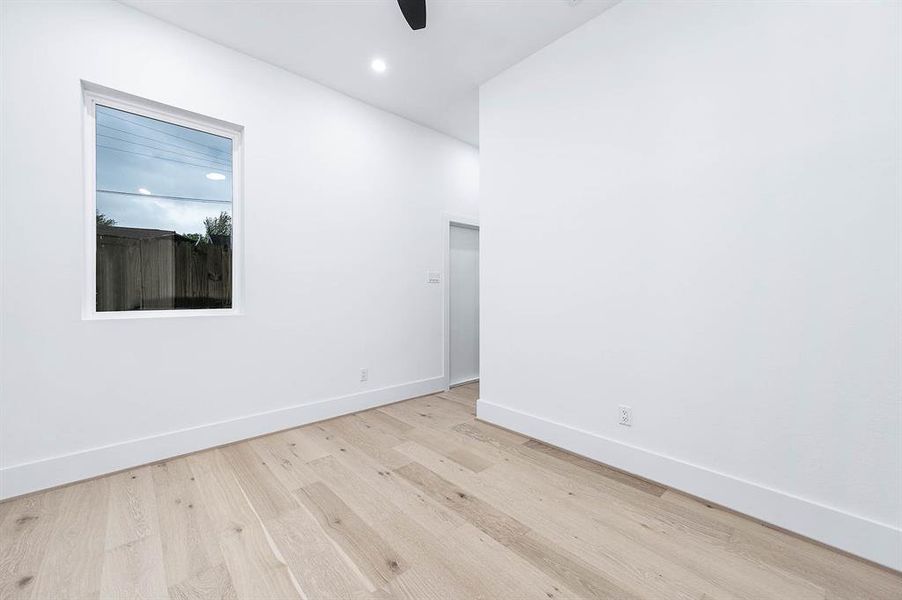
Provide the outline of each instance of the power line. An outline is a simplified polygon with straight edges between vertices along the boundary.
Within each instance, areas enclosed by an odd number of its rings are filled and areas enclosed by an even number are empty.
[[[97,147],[115,151],[137,155],[186,165],[202,168],[212,169],[231,173],[231,169],[223,169],[218,165],[199,164],[191,163],[175,159],[152,155],[118,148],[101,144],[97,144]]]
[[[128,131],[124,129],[120,129],[104,124],[98,124],[98,126],[114,131],[123,133],[127,135],[152,141],[156,143],[171,146],[190,152],[196,153],[211,159],[224,160],[224,158],[204,153],[201,151],[190,148],[177,144],[156,139],[149,136],[145,136]]]
[[[186,137],[177,135],[145,124],[110,113],[101,113],[101,114],[127,123],[153,131],[160,134],[165,135],[179,139],[189,143],[194,144],[215,152],[221,152],[226,153],[227,151],[221,148],[210,146]],[[172,126],[193,131],[198,131],[203,134],[215,137],[222,137],[217,135],[176,125]],[[148,117],[144,117],[140,115],[133,115],[140,118],[163,124],[172,125],[168,123]],[[116,111],[120,113],[125,111]],[[124,114],[133,114],[127,112]]]
[[[161,134],[177,138],[190,143],[195,144],[216,152],[226,152],[224,149],[218,148],[201,143],[186,137],[181,136],[156,128],[143,124],[133,120],[124,118],[111,113],[101,112],[102,115],[117,119],[136,126],[142,127]],[[166,122],[139,115],[134,115],[146,119],[161,123]],[[200,132],[206,135],[217,137],[224,137],[205,132]],[[107,107],[103,107],[112,110],[118,110]],[[184,129],[188,128],[175,125]],[[127,112],[124,114],[133,114]],[[124,111],[116,111],[119,112],[126,112]]]
[[[106,193],[118,195],[132,196],[144,198],[159,198],[180,201],[187,201],[207,203],[232,204],[232,200],[222,200],[186,197],[152,194],[143,194],[130,192],[101,189],[97,189],[97,193]]]
[[[211,158],[203,158],[186,154],[171,150],[163,149],[153,146],[116,137],[98,133],[96,137],[101,137],[126,143],[144,147],[161,152],[166,152],[194,160],[203,161],[208,161],[214,164],[220,164],[223,166],[231,166],[230,163],[222,162],[217,162],[219,159]]]

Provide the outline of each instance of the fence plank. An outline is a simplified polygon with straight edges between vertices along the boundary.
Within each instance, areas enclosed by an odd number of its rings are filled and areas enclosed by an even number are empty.
[[[173,232],[109,226],[98,228],[97,245],[97,311],[111,311],[161,309],[231,308],[232,276],[231,254],[229,240],[198,244]]]
[[[103,235],[97,238],[97,311],[118,310],[138,310],[142,308],[140,253],[137,240]]]
[[[174,285],[175,275],[175,241],[172,236],[164,238],[152,238],[140,240],[141,258],[141,273],[140,278],[142,286],[143,309],[171,309],[175,307]]]

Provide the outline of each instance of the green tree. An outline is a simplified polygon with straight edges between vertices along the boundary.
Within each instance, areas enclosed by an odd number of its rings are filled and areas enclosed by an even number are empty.
[[[218,217],[213,218],[209,217],[204,219],[204,223],[206,230],[206,235],[208,238],[213,235],[231,235],[232,231],[232,227],[231,216],[223,210]]]
[[[112,218],[107,216],[97,210],[96,215],[96,224],[100,226],[112,226],[116,225],[116,221]]]

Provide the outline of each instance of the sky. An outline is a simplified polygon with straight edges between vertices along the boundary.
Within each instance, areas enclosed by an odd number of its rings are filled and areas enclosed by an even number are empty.
[[[103,106],[96,105],[96,152],[97,211],[116,220],[118,226],[168,230],[184,234],[205,232],[204,218],[217,216],[224,211],[231,214],[232,181],[231,164],[232,148],[230,139]],[[224,176],[221,180],[209,179],[208,173]]]

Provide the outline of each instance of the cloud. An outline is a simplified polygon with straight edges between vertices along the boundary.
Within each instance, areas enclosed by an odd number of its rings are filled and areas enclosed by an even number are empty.
[[[232,180],[231,175],[231,140],[203,132],[104,107],[97,107],[97,210],[116,221],[119,226],[172,230],[182,233],[204,233],[204,218],[217,216],[223,211],[231,213]],[[205,176],[212,172],[223,174],[223,180],[211,180]],[[138,189],[150,190],[151,195],[138,195]]]
[[[114,219],[119,226],[166,230],[181,233],[205,233],[204,218],[215,217],[224,211],[230,214],[230,205],[176,201],[150,196],[130,196],[97,192],[97,208],[99,212]]]

